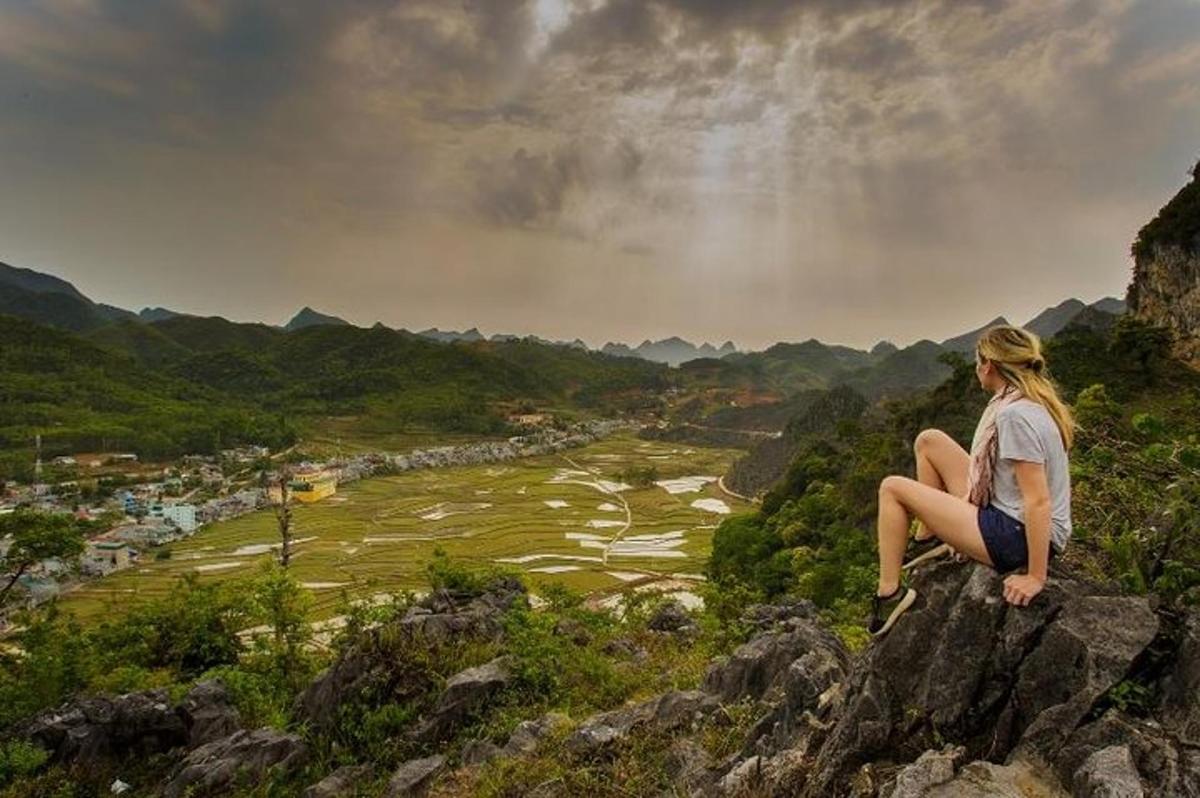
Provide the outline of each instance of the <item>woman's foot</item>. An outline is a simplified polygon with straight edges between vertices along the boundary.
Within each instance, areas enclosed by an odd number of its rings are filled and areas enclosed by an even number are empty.
[[[930,535],[924,538],[910,538],[904,555],[905,563],[901,566],[901,570],[907,570],[920,563],[947,555],[953,551],[951,547],[934,536]]]
[[[873,599],[871,616],[866,627],[872,635],[878,637],[884,635],[896,622],[902,614],[910,608],[917,598],[917,593],[914,589],[899,585],[896,589],[886,596],[877,596]]]

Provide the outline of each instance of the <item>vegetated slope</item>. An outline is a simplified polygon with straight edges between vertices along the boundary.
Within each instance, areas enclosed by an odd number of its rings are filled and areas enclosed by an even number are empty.
[[[290,442],[307,419],[325,415],[360,415],[371,429],[403,429],[409,425],[432,430],[484,433],[502,433],[507,425],[494,403],[522,399],[567,404],[605,413],[624,403],[635,405],[664,388],[665,365],[528,342],[440,344],[406,332],[325,325],[308,327],[289,333],[260,324],[240,324],[219,318],[179,316],[150,324],[122,321],[89,330],[86,338],[7,316],[0,328],[0,380],[5,387],[1,449],[18,450],[15,461],[31,463],[34,435],[41,432],[47,452],[128,449],[150,456],[212,451],[217,444]],[[45,294],[71,301],[67,294]]]
[[[134,359],[68,333],[7,316],[0,316],[0,449],[16,453],[6,460],[10,474],[15,461],[31,464],[35,434],[41,434],[46,455],[83,450],[133,450],[149,456],[173,455],[189,451],[212,451],[219,443],[258,440],[274,445],[291,440],[291,435],[277,415],[212,389],[171,377],[137,363]]]

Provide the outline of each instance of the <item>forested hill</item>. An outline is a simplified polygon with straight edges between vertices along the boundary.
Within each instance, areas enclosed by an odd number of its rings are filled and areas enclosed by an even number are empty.
[[[218,447],[253,442],[277,447],[291,443],[309,422],[324,416],[362,416],[393,428],[492,434],[507,433],[505,407],[528,401],[572,412],[606,414],[659,393],[666,387],[666,365],[529,342],[441,343],[384,328],[317,326],[286,332],[263,325],[238,324],[221,319],[180,316],[153,323],[123,321],[94,328],[84,336],[0,314],[0,478],[31,464],[34,435],[42,434],[44,455],[78,451],[131,450],[150,458],[213,450]]]

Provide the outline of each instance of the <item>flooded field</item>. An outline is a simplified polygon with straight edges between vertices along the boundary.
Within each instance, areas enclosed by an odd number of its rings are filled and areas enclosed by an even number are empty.
[[[586,592],[607,592],[623,585],[657,579],[677,590],[699,578],[710,549],[712,532],[725,514],[747,510],[747,504],[719,490],[717,477],[740,452],[645,441],[627,433],[558,454],[487,465],[417,471],[350,484],[320,503],[295,507],[292,529],[297,539],[291,570],[315,594],[318,615],[332,613],[343,591],[356,598],[401,589],[426,589],[425,564],[438,544],[454,558],[503,564],[523,572],[534,589],[546,581],[559,581]],[[140,598],[165,594],[182,574],[192,572],[209,581],[251,574],[261,558],[271,556],[278,541],[273,514],[263,511],[208,527],[191,538],[171,545],[169,560],[147,556],[131,569],[88,583],[63,598],[64,608],[85,617],[121,610]],[[620,480],[620,473],[630,466],[655,466],[659,483],[636,489]]]

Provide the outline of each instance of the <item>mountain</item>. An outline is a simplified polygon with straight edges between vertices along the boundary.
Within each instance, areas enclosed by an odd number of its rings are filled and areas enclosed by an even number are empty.
[[[1125,303],[1120,299],[1108,297],[1087,305],[1077,299],[1069,299],[1051,308],[1047,308],[1022,326],[1035,333],[1044,340],[1052,337],[1065,328],[1088,310],[1096,311],[1102,316],[1093,316],[1089,314],[1083,320],[1085,324],[1094,325],[1098,319],[1104,316],[1118,316],[1125,312]]]
[[[149,323],[166,320],[183,314],[161,307],[144,307],[137,315],[141,321]]]
[[[424,337],[444,342],[459,341],[478,341],[485,340],[483,336],[475,326],[465,332],[451,331],[440,331],[438,328],[434,327],[418,332],[417,334]],[[505,336],[504,340],[514,340],[517,336]]]
[[[318,312],[306,305],[283,327],[289,332],[309,327],[325,325],[340,326],[350,326],[350,323],[340,318]]]
[[[973,354],[978,339],[983,332],[992,327],[999,325],[1006,325],[1011,324],[1002,315],[982,326],[963,334],[942,341],[941,346],[946,350],[969,354]]]
[[[1114,315],[1119,315],[1124,314],[1127,310],[1126,300],[1113,297],[1107,297],[1093,303],[1088,307],[1107,313]]]
[[[1067,325],[1071,319],[1086,308],[1085,304],[1079,300],[1072,298],[1043,311],[1022,326],[1044,339],[1052,336]]]
[[[11,286],[34,293],[43,294],[54,293],[67,295],[91,305],[90,300],[75,288],[70,282],[51,275],[24,268],[14,267],[0,262],[0,284]]]
[[[56,277],[31,270],[0,263],[0,313],[10,315],[62,329],[79,332],[97,328],[113,321],[132,316],[129,312],[116,307],[94,303],[75,288],[71,283]]]
[[[608,342],[599,350],[606,354],[625,357],[636,357],[676,366],[689,360],[700,358],[723,358],[736,352],[736,348],[731,341],[726,341],[719,349],[706,342],[699,347],[677,336],[652,342],[648,338],[634,348],[622,343]]]

